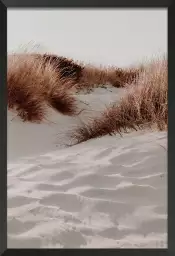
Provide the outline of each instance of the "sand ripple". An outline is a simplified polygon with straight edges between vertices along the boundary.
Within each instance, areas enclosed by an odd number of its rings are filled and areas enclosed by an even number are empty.
[[[167,138],[166,132],[153,132],[147,133],[141,132],[128,134],[122,138],[106,137],[86,142],[67,149],[62,149],[35,157],[27,158],[8,164],[8,248],[15,248],[20,247],[31,248],[55,247],[59,248],[120,247],[130,248],[145,247],[166,247],[167,231],[167,156],[166,148]]]

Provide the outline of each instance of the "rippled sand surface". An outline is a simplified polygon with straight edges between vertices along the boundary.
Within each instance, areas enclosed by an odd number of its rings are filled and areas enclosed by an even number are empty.
[[[60,116],[57,125],[53,124],[32,125],[23,123],[16,120],[11,121],[12,116],[9,112],[8,121],[8,248],[111,248],[135,248],[139,247],[156,248],[167,247],[167,132],[144,131],[132,132],[123,136],[106,136],[102,138],[91,140],[69,148],[62,148],[60,143],[67,138],[63,135],[64,126],[68,129],[77,122],[70,118]],[[92,96],[85,95],[80,98],[84,100],[87,98],[92,100]],[[99,95],[94,96],[94,105]],[[101,94],[100,100],[107,97]],[[84,116],[91,110],[86,110]]]

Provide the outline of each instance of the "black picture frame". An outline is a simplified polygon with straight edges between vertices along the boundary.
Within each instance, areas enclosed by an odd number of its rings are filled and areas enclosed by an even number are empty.
[[[175,255],[175,222],[174,218],[175,214],[174,200],[173,195],[175,176],[175,172],[173,166],[175,166],[175,138],[174,134],[175,128],[175,123],[173,117],[173,113],[175,113],[175,85],[174,87],[175,79],[175,75],[173,61],[175,64],[175,48],[174,50],[175,43],[173,26],[175,19],[175,14],[173,1],[163,0],[144,0],[146,1],[136,0],[131,1],[129,0],[83,0],[85,1],[77,0],[28,0],[0,0],[0,30],[1,34],[0,41],[0,68],[1,72],[0,79],[0,118],[1,122],[0,129],[0,255],[10,255],[14,254],[21,255],[29,254],[34,255],[56,255],[66,253],[75,253],[75,255],[82,254],[89,254],[94,255],[98,253],[101,255],[134,255],[132,256],[141,255],[151,255],[155,256],[157,255],[161,256],[166,255]],[[122,8],[168,8],[168,113],[169,117],[168,126],[168,249],[7,249],[7,108],[6,85],[7,55],[7,8]]]

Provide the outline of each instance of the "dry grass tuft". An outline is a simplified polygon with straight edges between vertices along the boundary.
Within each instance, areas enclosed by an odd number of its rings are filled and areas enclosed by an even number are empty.
[[[41,60],[42,61],[44,66],[48,64],[52,65],[56,72],[59,73],[59,77],[65,79],[71,79],[75,81],[73,82],[78,82],[82,74],[83,67],[80,65],[76,63],[71,59],[51,54],[46,54],[40,55],[42,54],[35,54],[36,58]]]
[[[106,68],[102,67],[103,68],[97,68],[93,66],[89,65],[86,65],[82,71],[82,75],[80,81],[80,89],[83,87],[89,89],[97,87],[103,85],[109,84],[113,86],[118,88],[125,87],[126,84],[130,84],[135,81],[138,76],[140,72],[140,70],[134,69],[124,69],[113,67]]]
[[[78,91],[83,90],[89,92],[96,87],[100,87],[104,85],[110,84],[115,87],[124,87],[126,84],[131,83],[135,80],[140,72],[140,70],[135,68],[129,69],[122,69],[114,67],[107,67],[109,68],[101,67],[96,67],[92,65],[86,65],[83,63],[77,63],[71,59],[66,58],[51,54],[34,54],[35,57],[43,62],[43,65],[47,65],[48,63],[53,66],[57,73],[59,74],[60,78],[71,80],[74,82],[74,86]]]
[[[43,61],[37,59],[31,54],[20,54],[16,55],[15,54],[8,56],[7,82],[8,98],[8,109],[15,109],[23,121],[37,122],[41,122],[45,118],[47,106],[50,106],[62,114],[71,116],[76,114],[77,107],[76,106],[76,101],[72,95],[70,90],[72,87],[72,81],[68,79],[64,80],[60,78],[59,74],[58,74],[50,63],[43,65]]]
[[[118,133],[127,132],[128,130],[135,129],[135,130],[140,129],[146,127],[156,126],[157,129],[162,130],[167,128],[168,118],[167,93],[168,88],[167,65],[167,60],[163,59],[152,62],[139,77],[132,87],[121,100],[117,106],[117,103],[105,110],[100,117],[93,120],[88,124],[80,127],[71,134],[72,139],[76,141],[75,144],[94,138],[103,136],[108,134],[110,135]]]

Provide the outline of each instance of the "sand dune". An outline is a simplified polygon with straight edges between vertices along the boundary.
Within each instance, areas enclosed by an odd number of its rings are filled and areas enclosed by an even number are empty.
[[[101,110],[103,110],[108,106],[109,102],[117,101],[124,92],[122,89],[109,88],[107,92],[106,89],[98,88],[95,89],[93,94],[80,94],[76,96],[79,104],[79,110],[83,109],[82,113],[78,117],[74,117],[64,116],[51,109],[48,109],[47,120],[42,123],[42,125],[26,122],[22,122],[15,112],[8,111],[8,137],[7,141],[8,145],[8,160],[10,161],[17,158],[30,155],[34,155],[39,152],[40,153],[47,152],[50,150],[54,150],[61,147],[65,145],[67,139],[68,139],[67,143],[69,143],[69,138],[66,137],[66,132],[69,131],[71,132],[73,128],[77,127],[82,121],[87,123],[89,117],[97,116],[101,114]]]
[[[166,185],[167,181],[166,166],[166,149],[166,132],[153,132],[138,135],[130,134],[123,138],[112,138],[106,137],[87,142],[86,145],[78,145],[68,149],[59,150],[17,161],[8,165],[8,247],[76,247],[122,247],[161,247],[166,245],[166,196]]]
[[[167,136],[167,132],[143,131],[129,133],[121,137],[117,135],[112,137],[106,136],[85,142],[75,146],[64,148],[63,144],[68,143],[67,131],[69,131],[80,122],[88,120],[88,116],[97,115],[110,102],[119,98],[124,91],[119,89],[108,91],[98,88],[92,95],[78,95],[77,99],[86,102],[80,106],[85,108],[80,117],[73,118],[60,115],[53,112],[49,115],[49,121],[42,124],[30,124],[21,122],[14,114],[8,111],[8,248],[107,248],[112,247],[127,248],[152,248],[167,247]]]

